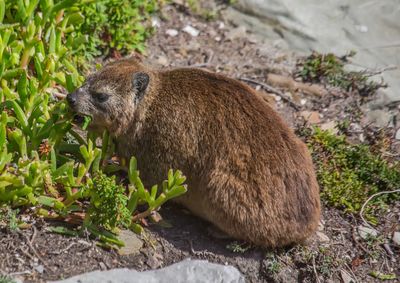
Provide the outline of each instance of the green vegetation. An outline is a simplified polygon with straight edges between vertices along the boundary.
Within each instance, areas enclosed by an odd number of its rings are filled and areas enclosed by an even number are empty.
[[[0,275],[0,283],[12,283],[16,282],[16,281],[9,277],[5,275]]]
[[[269,253],[266,254],[265,259],[265,268],[268,273],[268,274],[272,275],[272,277],[280,272],[282,268],[281,264],[274,253],[269,252]]]
[[[371,75],[366,72],[346,71],[344,67],[348,62],[349,58],[355,55],[355,52],[351,52],[345,56],[339,57],[331,53],[325,54],[321,54],[317,52],[313,52],[311,55],[299,61],[298,66],[299,69],[298,74],[304,82],[321,83],[328,84],[333,86],[342,88],[346,91],[355,92],[362,96],[368,96],[373,94],[381,87],[386,86],[382,83],[378,83],[368,79]]]
[[[191,12],[201,17],[206,21],[210,21],[216,18],[218,11],[210,7],[207,7],[209,3],[198,1],[199,0],[185,0],[184,2]]]
[[[108,177],[101,172],[115,171],[106,164],[114,152],[112,141],[107,133],[100,137],[89,134],[87,138],[81,137],[71,125],[72,117],[65,102],[60,98],[80,85],[83,80],[82,72],[88,69],[88,59],[114,51],[124,53],[130,50],[144,51],[144,40],[151,32],[148,22],[151,13],[157,9],[159,1],[125,0],[121,1],[111,0],[18,0],[12,1],[0,0],[0,205],[0,222],[5,222],[15,229],[20,225],[16,214],[10,208],[29,208],[38,215],[49,218],[67,218],[77,212],[84,214],[84,227],[100,237],[97,228],[112,230],[118,226],[129,226],[139,230],[134,224],[141,217],[135,217],[137,201],[148,206],[147,216],[166,201],[187,191],[183,185],[184,179],[179,171],[170,173],[161,193],[154,186],[149,193],[141,184],[134,159],[131,163],[129,176],[131,183],[128,188],[117,184],[121,181]],[[89,199],[91,204],[85,215],[85,201]],[[95,147],[98,138],[102,138],[102,148]],[[85,127],[91,122],[87,118]]]
[[[145,47],[144,42],[147,37],[151,34],[152,30],[149,20],[152,13],[158,10],[158,1],[136,0],[103,0],[101,1],[85,1],[90,3],[81,6],[81,13],[85,16],[78,33],[79,37],[85,37],[85,43],[82,54],[90,59],[94,56],[111,53],[114,51],[119,51],[123,53],[134,50],[144,52]]]
[[[226,250],[227,249],[235,253],[244,253],[250,249],[251,247],[252,246],[247,243],[239,243],[236,241],[234,241],[232,242],[226,246]]]
[[[7,225],[10,231],[16,231],[18,228],[19,224],[17,215],[19,211],[17,210],[19,209],[14,210],[8,207],[6,208],[0,208],[0,226],[2,226]]]
[[[372,153],[368,145],[360,144],[352,144],[348,142],[345,136],[338,136],[327,131],[323,131],[319,128],[315,128],[306,134],[306,139],[313,156],[317,169],[318,180],[321,187],[321,197],[330,205],[343,209],[347,212],[354,213],[359,212],[362,206],[367,199],[374,194],[382,191],[393,190],[397,188],[400,181],[400,164],[396,162],[390,163],[383,158],[379,153]],[[381,209],[384,209],[389,203],[400,199],[400,194],[384,194],[377,196],[369,201],[365,211],[365,215],[371,223],[377,222],[373,215]]]

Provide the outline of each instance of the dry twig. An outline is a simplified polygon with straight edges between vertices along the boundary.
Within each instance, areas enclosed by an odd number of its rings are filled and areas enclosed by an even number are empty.
[[[268,92],[275,94],[279,96],[292,107],[296,110],[300,110],[300,106],[295,103],[286,95],[282,92],[278,90],[271,86],[264,83],[259,82],[252,79],[246,78],[239,78],[239,80],[240,80],[251,83],[256,84],[260,86],[266,90]]]
[[[75,243],[72,243],[65,248],[58,251],[53,251],[49,253],[57,255],[64,253],[64,252],[69,250],[71,247],[75,245]]]
[[[313,255],[312,259],[313,269],[316,279],[316,282],[319,283],[321,282],[318,275],[316,268],[315,260],[315,256]]]
[[[400,189],[396,189],[396,190],[389,191],[385,191],[379,192],[375,194],[374,194],[367,199],[362,206],[360,212],[360,217],[366,226],[373,228],[365,219],[363,216],[364,210],[369,201],[370,201],[375,197],[384,194],[388,194],[400,192]]]
[[[33,234],[31,240],[30,240],[28,236],[22,233],[21,233],[25,238],[28,245],[30,249],[34,254],[43,264],[45,266],[51,270],[53,270],[43,259],[38,253],[34,247],[33,246],[33,240],[35,239],[37,232],[35,226],[31,226],[33,227]]]

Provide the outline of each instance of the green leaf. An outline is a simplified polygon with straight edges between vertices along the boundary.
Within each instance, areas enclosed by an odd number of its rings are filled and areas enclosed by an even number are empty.
[[[79,233],[63,226],[58,226],[54,227],[48,227],[47,230],[54,233],[70,236],[79,236]]]
[[[0,24],[2,23],[4,18],[5,12],[5,2],[4,0],[0,0]]]
[[[389,274],[382,273],[378,271],[373,271],[368,274],[375,278],[382,280],[395,280],[397,278],[396,274],[392,273],[387,273]]]
[[[90,123],[92,119],[90,116],[85,116],[84,118],[84,122],[82,128],[84,130],[86,130]]]

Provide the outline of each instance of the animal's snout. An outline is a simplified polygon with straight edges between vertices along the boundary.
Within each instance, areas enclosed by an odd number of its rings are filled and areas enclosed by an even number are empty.
[[[77,101],[77,97],[80,91],[78,90],[80,89],[78,89],[73,92],[67,95],[66,100],[67,98],[67,101],[71,107],[74,107],[76,105]]]

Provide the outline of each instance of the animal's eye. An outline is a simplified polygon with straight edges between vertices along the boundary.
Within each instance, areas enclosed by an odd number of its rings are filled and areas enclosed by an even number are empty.
[[[95,100],[101,103],[102,103],[108,100],[109,96],[108,94],[102,93],[94,93],[93,96]]]

